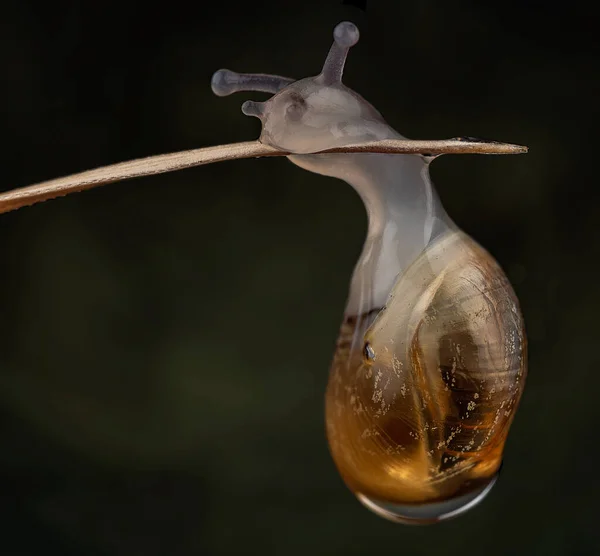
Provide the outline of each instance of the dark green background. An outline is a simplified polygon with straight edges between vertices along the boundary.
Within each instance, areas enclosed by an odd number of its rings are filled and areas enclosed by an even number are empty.
[[[7,189],[114,162],[154,154],[256,138],[260,122],[240,114],[240,103],[259,94],[217,98],[210,93],[210,75],[219,67],[302,77],[317,74],[330,45],[333,25],[348,17],[359,24],[363,37],[350,56],[344,81],[371,101],[400,133],[417,139],[471,135],[530,145],[530,155],[511,157],[444,156],[433,164],[432,175],[446,208],[458,224],[492,252],[506,270],[522,302],[530,343],[530,370],[525,393],[507,445],[501,479],[483,505],[454,521],[417,529],[388,523],[365,510],[343,486],[328,453],[323,424],[323,396],[350,275],[365,233],[366,217],[357,195],[345,183],[306,173],[283,159],[234,161],[110,186],[0,216],[2,314],[0,333],[0,553],[10,555],[159,555],[228,554],[327,555],[600,554],[598,525],[599,309],[598,273],[600,198],[597,176],[598,44],[592,15],[573,3],[444,1],[368,2],[367,14],[337,2],[161,3],[158,7],[133,1],[80,3],[16,1],[3,2],[0,24],[2,188]]]

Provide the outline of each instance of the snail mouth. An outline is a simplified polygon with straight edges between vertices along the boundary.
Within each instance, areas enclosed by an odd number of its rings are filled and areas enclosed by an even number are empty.
[[[384,518],[394,522],[412,525],[425,525],[432,524],[459,516],[478,505],[487,495],[497,481],[498,472],[487,483],[465,494],[446,500],[420,504],[401,504],[372,498],[356,492],[357,499],[371,511]]]

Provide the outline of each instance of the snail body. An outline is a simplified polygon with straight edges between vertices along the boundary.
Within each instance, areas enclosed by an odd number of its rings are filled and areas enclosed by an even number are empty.
[[[305,169],[344,180],[358,192],[368,212],[368,231],[362,253],[355,268],[326,393],[326,427],[331,453],[345,483],[366,506],[387,519],[408,523],[431,523],[459,514],[482,500],[494,483],[501,463],[504,444],[523,389],[526,370],[526,338],[518,301],[507,278],[492,256],[454,224],[443,208],[428,176],[432,156],[355,153],[349,154],[306,154],[362,142],[404,138],[387,124],[375,108],[340,82],[348,49],[359,40],[355,25],[345,22],[335,27],[333,44],[320,75],[298,81],[278,76],[238,74],[222,69],[213,76],[213,92],[223,95],[242,90],[258,90],[275,94],[264,103],[249,101],[242,106],[245,114],[259,117],[263,124],[260,142],[291,153],[288,160]]]

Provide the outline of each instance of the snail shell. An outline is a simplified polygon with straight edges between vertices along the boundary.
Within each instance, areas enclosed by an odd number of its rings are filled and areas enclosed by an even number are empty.
[[[327,432],[333,457],[344,480],[361,501],[385,517],[402,521],[423,522],[436,521],[471,506],[491,488],[499,468],[509,427],[522,392],[526,370],[526,341],[517,299],[505,275],[492,257],[467,235],[459,231],[450,231],[432,242],[396,282],[385,306],[381,311],[345,319],[342,327],[331,371],[326,399]]]

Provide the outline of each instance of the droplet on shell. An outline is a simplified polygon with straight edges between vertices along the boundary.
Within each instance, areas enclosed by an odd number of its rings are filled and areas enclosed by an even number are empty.
[[[461,495],[456,496],[447,500],[422,504],[400,504],[372,499],[357,492],[357,497],[361,503],[376,514],[389,520],[407,524],[430,524],[458,516],[472,508],[484,499],[496,482],[497,476],[494,476],[491,480],[481,486]]]

